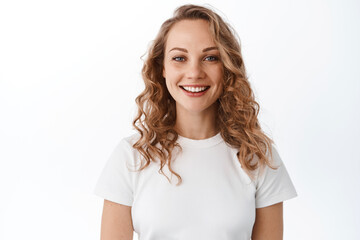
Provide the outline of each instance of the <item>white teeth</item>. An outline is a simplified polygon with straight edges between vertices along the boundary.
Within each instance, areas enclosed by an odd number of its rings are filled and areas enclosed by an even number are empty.
[[[193,92],[198,92],[203,91],[208,87],[186,87],[184,86],[183,88],[188,91]]]

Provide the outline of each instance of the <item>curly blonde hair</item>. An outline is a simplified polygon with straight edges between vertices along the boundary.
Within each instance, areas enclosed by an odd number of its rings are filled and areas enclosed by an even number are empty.
[[[147,167],[153,161],[160,160],[160,172],[170,181],[162,169],[167,164],[171,173],[177,176],[179,185],[182,181],[181,177],[171,167],[172,152],[175,147],[182,148],[177,142],[178,134],[174,129],[176,118],[176,106],[175,101],[168,92],[162,72],[163,71],[164,51],[169,31],[174,24],[182,20],[193,20],[202,19],[208,21],[211,33],[220,53],[220,57],[223,64],[224,72],[223,92],[218,101],[218,117],[217,122],[221,136],[225,142],[238,150],[237,156],[240,164],[249,177],[254,180],[253,171],[260,167],[267,165],[274,169],[271,165],[273,140],[268,137],[262,130],[258,121],[259,105],[256,101],[246,73],[240,47],[240,42],[235,31],[219,15],[209,8],[195,5],[182,5],[175,10],[173,17],[163,23],[158,34],[148,50],[148,54],[142,69],[142,75],[145,85],[145,89],[136,99],[138,112],[133,122],[133,126],[140,134],[140,138],[133,144],[133,148],[139,152],[146,162],[139,170],[140,171]],[[258,161],[252,162],[254,155],[258,156]]]

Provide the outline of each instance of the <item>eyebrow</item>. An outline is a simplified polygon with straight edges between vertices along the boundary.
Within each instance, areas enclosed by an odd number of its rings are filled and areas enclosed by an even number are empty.
[[[218,50],[218,47],[209,47],[204,49],[203,48],[203,52],[206,52],[212,50]]]
[[[187,49],[183,48],[176,47],[172,48],[169,52],[175,50],[182,51],[188,53]],[[218,50],[218,47],[209,47],[204,49],[203,48],[202,52],[206,52],[212,50]]]

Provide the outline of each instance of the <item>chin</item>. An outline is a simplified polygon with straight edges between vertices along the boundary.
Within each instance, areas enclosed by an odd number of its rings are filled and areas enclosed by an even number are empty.
[[[195,105],[183,105],[181,106],[182,110],[192,113],[200,113],[205,111],[212,105],[208,106],[201,105],[197,105],[193,104]]]

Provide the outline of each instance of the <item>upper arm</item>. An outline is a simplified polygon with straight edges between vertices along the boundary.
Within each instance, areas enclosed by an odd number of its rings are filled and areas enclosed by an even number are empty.
[[[131,214],[131,206],[128,206],[109,201],[105,199],[104,202],[102,218],[101,227],[101,240],[133,240],[133,228]]]
[[[278,203],[267,207],[261,208],[256,208],[256,217],[252,233],[252,240],[283,240],[283,202]]]

